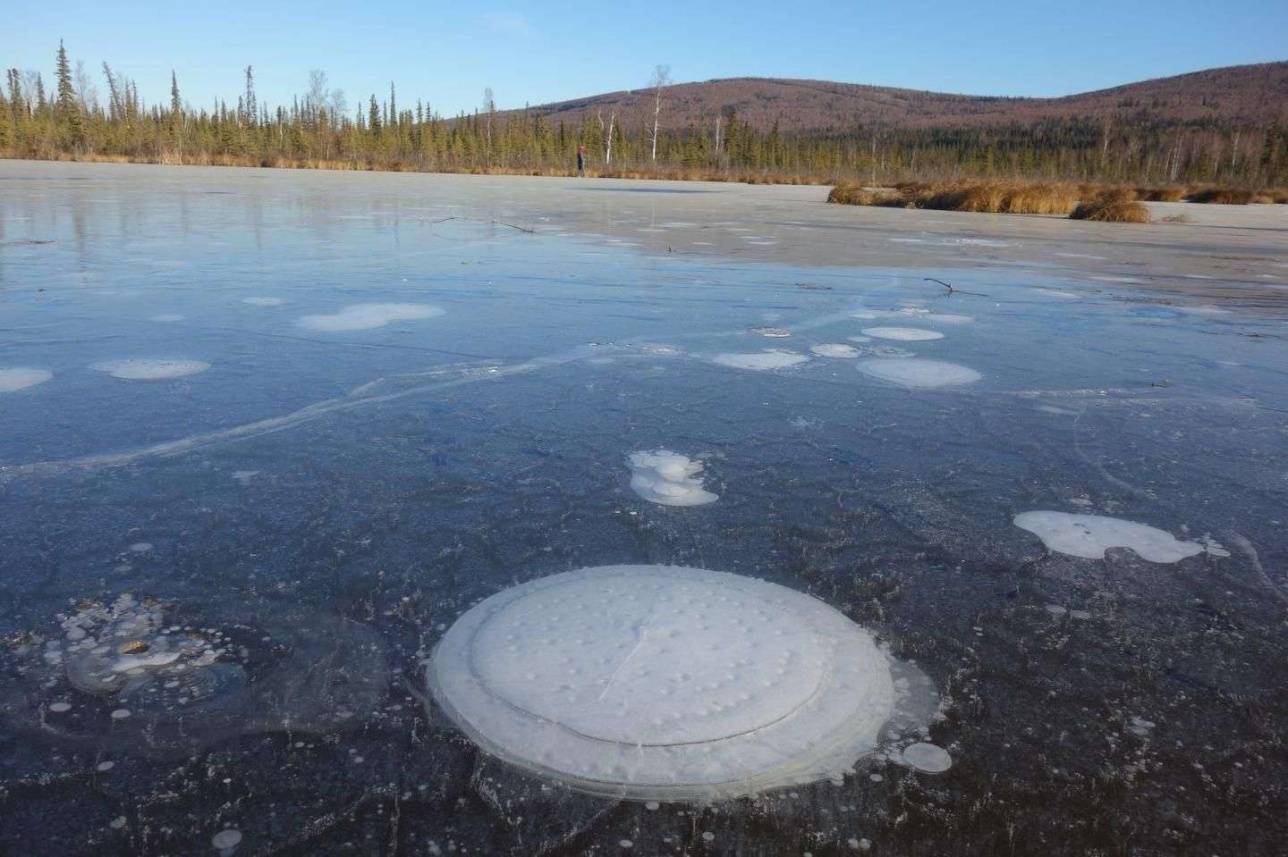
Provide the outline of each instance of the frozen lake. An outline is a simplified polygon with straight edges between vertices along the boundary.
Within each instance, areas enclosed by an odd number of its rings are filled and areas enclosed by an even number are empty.
[[[1276,853],[1288,829],[1288,208],[1186,206],[1195,222],[1136,227],[1048,219],[824,206],[819,188],[0,162],[0,765],[0,852],[80,854],[891,854]],[[450,626],[476,603],[509,587],[577,569],[616,564],[689,566],[762,579],[821,599],[931,679],[941,700],[925,730],[894,737],[842,778],[710,803],[647,803],[581,793],[489,758],[426,700],[425,661]],[[133,660],[117,681],[83,642],[99,635]],[[899,755],[914,744],[946,749],[952,768],[933,775]]]

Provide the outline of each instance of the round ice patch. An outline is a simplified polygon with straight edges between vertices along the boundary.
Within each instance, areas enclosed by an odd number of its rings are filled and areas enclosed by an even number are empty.
[[[0,370],[0,393],[13,392],[43,383],[51,379],[54,375],[47,370],[28,368],[5,368]]]
[[[155,381],[175,379],[185,377],[203,372],[210,368],[210,364],[202,361],[177,359],[124,359],[95,363],[90,367],[95,370],[106,373],[117,379],[139,381]]]
[[[874,747],[881,729],[894,713],[896,694],[890,664],[869,633],[826,604],[785,587],[730,574],[673,566],[607,566],[551,576],[498,593],[466,612],[442,638],[428,665],[429,683],[438,704],[477,744],[506,761],[584,790],[639,799],[706,799],[750,794],[774,787],[836,777]]]
[[[864,360],[858,363],[859,370],[867,375],[908,388],[932,388],[973,383],[982,377],[977,371],[961,365],[940,361],[912,358]]]
[[[936,331],[914,328],[892,327],[874,327],[862,329],[862,333],[870,337],[902,341],[927,341],[943,339],[944,335]]]

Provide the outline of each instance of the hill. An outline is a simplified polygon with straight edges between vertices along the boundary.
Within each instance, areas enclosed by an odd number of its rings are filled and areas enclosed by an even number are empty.
[[[740,121],[765,132],[776,122],[784,132],[811,132],[850,129],[857,123],[907,129],[935,127],[975,128],[1056,119],[1121,117],[1139,121],[1190,122],[1211,119],[1225,124],[1262,126],[1288,118],[1288,61],[1211,69],[1057,98],[1022,98],[962,95],[823,81],[765,78],[733,78],[672,85],[664,92],[663,121],[672,128],[701,124],[732,108]],[[615,110],[621,121],[638,122],[651,116],[653,93],[649,89],[608,93],[529,108],[531,112],[572,126],[601,110],[605,116]]]

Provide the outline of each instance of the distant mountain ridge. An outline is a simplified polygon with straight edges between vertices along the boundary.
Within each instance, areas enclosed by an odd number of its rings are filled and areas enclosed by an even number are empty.
[[[732,78],[671,85],[664,93],[663,124],[671,129],[713,121],[723,111],[734,110],[739,120],[765,132],[776,122],[783,132],[813,132],[849,129],[858,123],[898,128],[967,127],[1031,123],[1054,119],[1127,117],[1172,122],[1211,119],[1224,123],[1262,126],[1288,119],[1288,61],[1216,68],[1056,98],[1035,98],[962,95],[827,81],[768,78]],[[528,112],[570,125],[580,124],[584,117],[616,111],[620,121],[637,122],[651,116],[653,91],[642,89],[613,92],[528,108]]]

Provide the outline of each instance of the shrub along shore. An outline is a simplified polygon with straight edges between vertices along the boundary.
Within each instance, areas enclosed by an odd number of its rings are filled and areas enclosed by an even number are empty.
[[[964,180],[951,182],[901,182],[889,187],[868,187],[847,183],[837,184],[828,196],[829,202],[842,204],[993,213],[1064,215],[1072,218],[1109,222],[1148,223],[1150,214],[1141,201],[1179,201],[1221,204],[1288,204],[1288,189],[1269,189],[1255,192],[1246,189],[1171,186],[1161,187],[1125,187],[1082,183],[1013,181],[1009,182]]]

